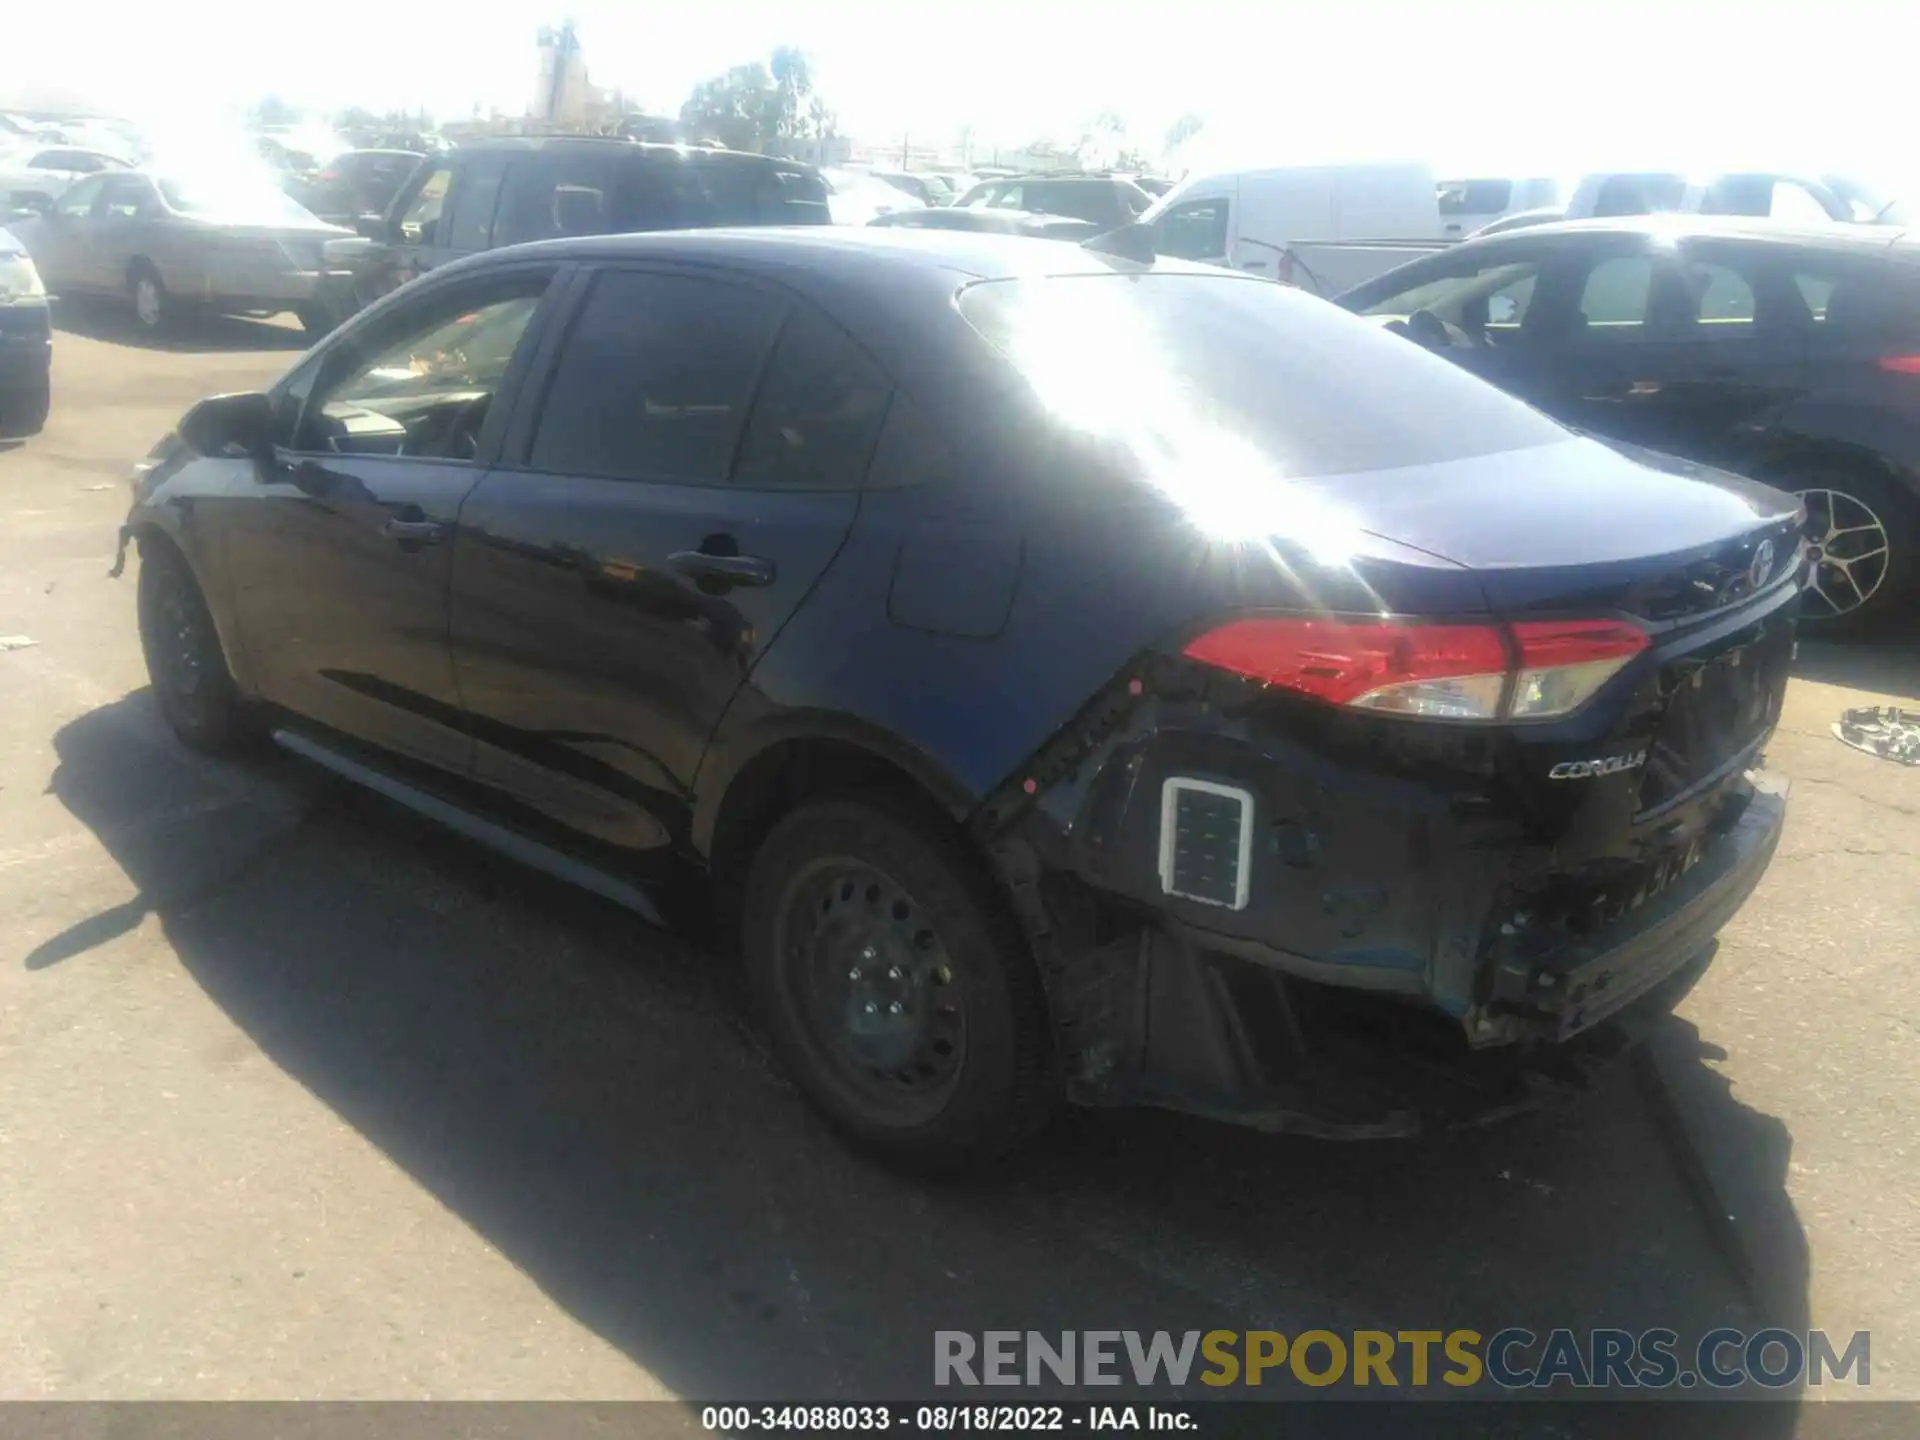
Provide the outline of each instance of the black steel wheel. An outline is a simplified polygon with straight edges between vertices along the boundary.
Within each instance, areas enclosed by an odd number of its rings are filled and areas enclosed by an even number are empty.
[[[189,566],[169,542],[155,539],[143,544],[138,593],[139,627],[149,677],[162,715],[178,738],[194,748],[213,754],[240,750],[257,739],[258,731],[229,671],[217,630]]]
[[[1037,974],[1006,908],[960,836],[887,801],[851,798],[803,806],[777,824],[755,857],[746,886],[742,931],[749,977],[782,1058],[802,1090],[844,1131],[894,1159],[947,1170],[998,1156],[1030,1133],[1050,1111],[1054,1087]]]

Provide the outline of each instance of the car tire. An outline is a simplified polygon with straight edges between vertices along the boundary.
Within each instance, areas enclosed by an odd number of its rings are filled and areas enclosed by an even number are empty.
[[[1872,470],[1858,465],[1815,466],[1800,467],[1784,484],[1806,504],[1811,555],[1807,591],[1801,607],[1801,623],[1810,633],[1833,634],[1870,629],[1898,612],[1915,579],[1916,549],[1920,547],[1920,507],[1896,482]]]
[[[295,314],[305,334],[317,341],[337,327],[341,319],[331,307],[315,304],[297,308]]]
[[[946,1173],[978,1167],[1003,1157],[1040,1128],[1058,1103],[1058,1089],[1038,971],[1006,905],[961,835],[945,822],[884,795],[808,802],[775,824],[749,866],[740,926],[747,982],[789,1075],[838,1129],[860,1145],[909,1168]]]
[[[137,597],[139,630],[148,673],[161,714],[178,739],[192,748],[208,754],[233,754],[253,747],[263,733],[252,708],[245,702],[226,662],[220,638],[197,581],[185,559],[169,541],[153,538],[142,543]]]
[[[50,414],[51,402],[51,376],[43,376],[16,390],[0,394],[0,440],[18,440],[37,434],[43,429]]]
[[[156,268],[149,261],[139,260],[130,267],[128,275],[128,297],[136,325],[144,334],[155,335],[167,332],[175,318],[175,305]]]

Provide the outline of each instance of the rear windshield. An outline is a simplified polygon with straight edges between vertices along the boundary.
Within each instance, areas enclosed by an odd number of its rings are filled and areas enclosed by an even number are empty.
[[[1125,447],[1144,468],[1242,462],[1253,456],[1272,477],[1324,475],[1430,464],[1565,440],[1567,432],[1534,410],[1405,339],[1310,295],[1268,281],[1222,276],[1162,273],[995,280],[964,289],[958,304],[967,321],[1015,366],[1051,410],[1070,425]]]

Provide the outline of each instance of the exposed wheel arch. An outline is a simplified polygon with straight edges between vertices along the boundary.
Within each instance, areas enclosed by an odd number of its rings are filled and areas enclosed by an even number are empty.
[[[862,792],[884,794],[927,815],[959,827],[973,809],[974,798],[923,758],[902,754],[903,747],[880,738],[816,732],[772,737],[703,787],[716,798],[696,807],[692,825],[695,848],[705,855],[720,894],[735,893],[758,843],[786,813],[809,800],[832,794]]]

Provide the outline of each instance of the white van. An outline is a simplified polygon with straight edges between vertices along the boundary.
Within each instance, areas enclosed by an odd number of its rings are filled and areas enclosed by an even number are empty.
[[[1141,217],[1154,228],[1157,254],[1217,264],[1297,285],[1330,297],[1444,242],[1435,179],[1427,165],[1400,162],[1239,170],[1191,174]]]

